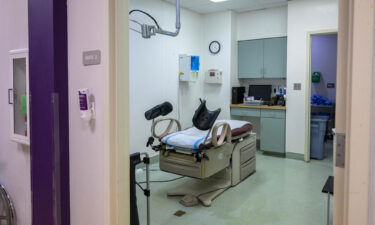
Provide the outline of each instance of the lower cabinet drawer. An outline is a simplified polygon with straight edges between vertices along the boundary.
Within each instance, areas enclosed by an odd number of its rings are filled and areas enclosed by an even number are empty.
[[[260,117],[260,109],[243,108],[237,108],[233,107],[232,109],[231,107],[231,115],[238,116],[245,116],[256,117]]]
[[[256,168],[256,157],[254,157],[247,162],[242,165],[241,166],[240,179],[243,180],[250,175],[255,172]]]
[[[261,112],[261,117],[272,118],[276,118],[285,119],[286,115],[286,114],[285,110],[274,110],[262,109]]]
[[[242,165],[244,163],[255,156],[256,152],[256,142],[252,142],[252,143],[246,146],[241,149],[241,159],[240,161]]]

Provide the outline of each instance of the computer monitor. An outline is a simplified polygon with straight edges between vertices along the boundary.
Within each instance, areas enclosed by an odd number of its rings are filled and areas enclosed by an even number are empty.
[[[272,89],[272,85],[249,85],[249,96],[254,96],[255,100],[257,100],[270,101],[271,97]]]

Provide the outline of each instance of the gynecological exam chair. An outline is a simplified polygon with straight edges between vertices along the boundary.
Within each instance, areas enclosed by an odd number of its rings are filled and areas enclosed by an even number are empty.
[[[217,120],[221,110],[209,111],[206,106],[206,101],[202,101],[195,113],[192,120],[193,126],[184,130],[181,129],[180,122],[174,118],[163,118],[173,110],[173,106],[168,102],[156,106],[145,113],[146,120],[152,120],[151,135],[146,146],[151,146],[153,150],[159,152],[159,162],[161,170],[167,172],[193,178],[188,180],[180,186],[172,189],[166,193],[170,196],[183,196],[180,203],[186,206],[194,206],[200,202],[205,206],[210,206],[213,200],[226,190],[236,185],[255,172],[256,168],[256,134],[252,132],[252,127],[251,123],[245,121],[231,120]],[[157,135],[158,125],[165,123],[168,124],[162,133]],[[160,144],[153,145],[156,138]]]

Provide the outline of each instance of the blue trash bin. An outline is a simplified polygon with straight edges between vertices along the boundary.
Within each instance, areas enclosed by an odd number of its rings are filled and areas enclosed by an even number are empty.
[[[329,116],[318,115],[316,116],[312,116],[311,119],[311,129],[310,156],[311,158],[320,160],[324,159],[325,155],[324,146],[324,139],[326,131],[327,122],[329,118]]]

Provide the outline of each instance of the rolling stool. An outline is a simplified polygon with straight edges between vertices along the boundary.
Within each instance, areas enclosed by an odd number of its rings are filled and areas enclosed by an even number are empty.
[[[330,225],[330,199],[332,194],[333,196],[334,192],[334,178],[333,176],[329,176],[322,190],[323,193],[327,193],[328,197],[327,206],[327,225]]]

